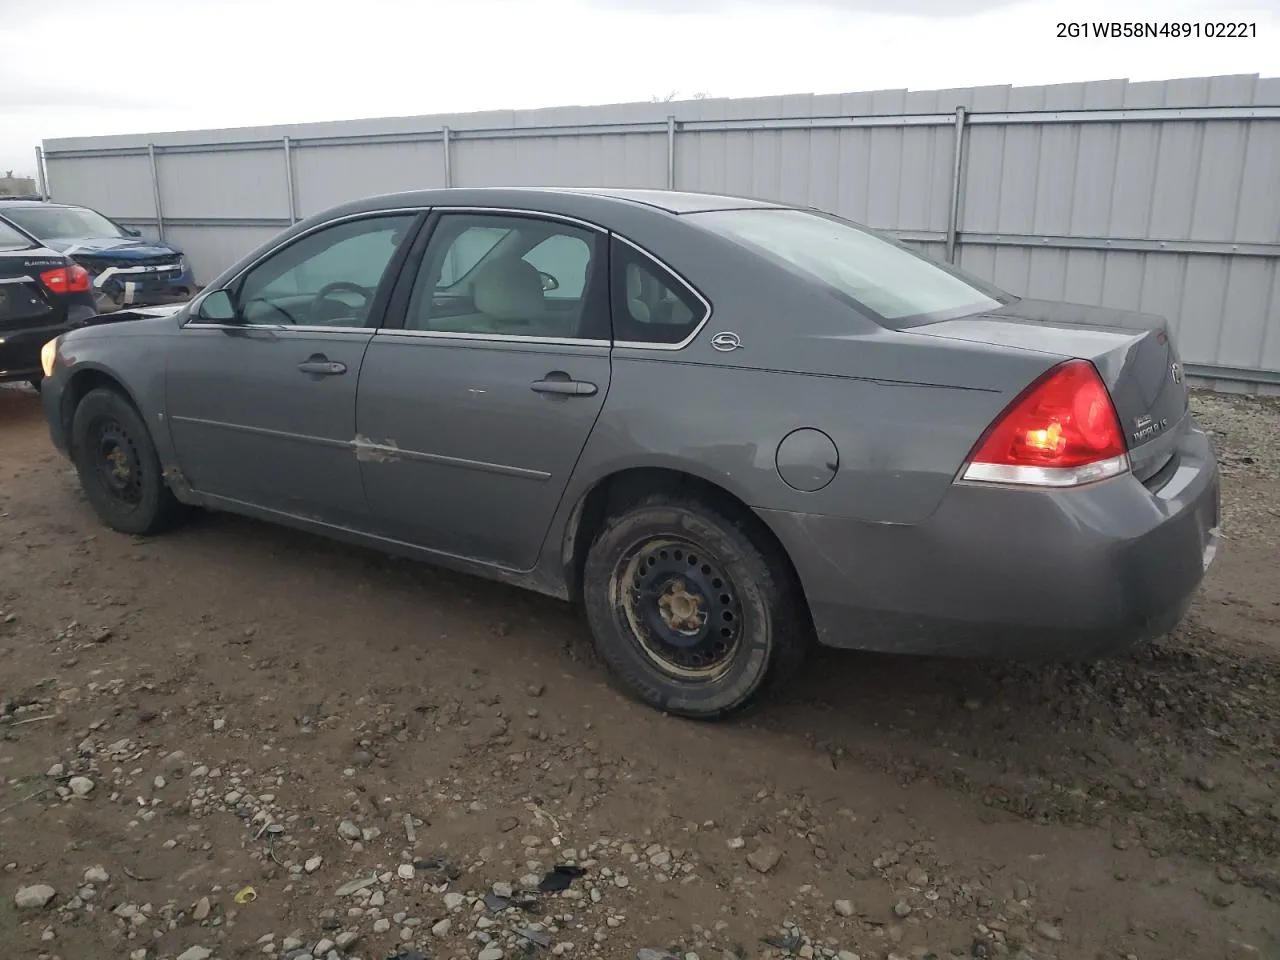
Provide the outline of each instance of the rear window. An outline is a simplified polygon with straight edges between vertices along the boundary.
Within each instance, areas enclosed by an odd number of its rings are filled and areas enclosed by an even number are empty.
[[[19,250],[32,248],[34,245],[31,239],[6,223],[0,220],[0,250]]]
[[[791,209],[736,209],[690,214],[688,219],[812,276],[885,324],[898,327],[957,317],[999,308],[1014,299],[1001,291],[954,268],[944,266],[879,233],[824,213]]]
[[[41,239],[113,238],[126,236],[118,226],[101,214],[87,208],[31,205],[7,210],[6,215],[20,226]]]

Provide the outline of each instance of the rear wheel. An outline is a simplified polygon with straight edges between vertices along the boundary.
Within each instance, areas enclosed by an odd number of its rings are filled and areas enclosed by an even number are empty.
[[[42,391],[42,386],[43,376],[37,376],[28,379],[28,385],[38,393]]]
[[[134,535],[147,535],[161,532],[180,519],[184,510],[164,481],[160,462],[147,428],[138,412],[122,394],[110,388],[97,388],[87,393],[76,408],[71,431],[73,458],[84,491],[99,518],[112,529]]]
[[[670,713],[698,719],[717,719],[748,707],[795,670],[808,646],[808,622],[785,560],[747,524],[699,500],[652,497],[611,518],[589,550],[583,577],[584,599],[597,650],[621,684],[640,700]]]

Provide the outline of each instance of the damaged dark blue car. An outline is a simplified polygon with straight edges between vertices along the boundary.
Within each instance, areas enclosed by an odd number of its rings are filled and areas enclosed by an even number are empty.
[[[35,200],[0,200],[0,220],[6,220],[38,238],[46,247],[66,254],[89,272],[98,307],[103,312],[122,307],[155,305],[185,301],[198,292],[195,280],[181,248],[167,242],[144,239],[137,230],[124,227],[98,212],[86,207]]]

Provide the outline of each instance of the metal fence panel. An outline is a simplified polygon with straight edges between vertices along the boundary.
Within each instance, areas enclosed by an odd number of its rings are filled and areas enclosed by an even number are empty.
[[[151,173],[147,155],[143,154],[134,156],[100,156],[91,162],[46,155],[46,173],[56,198],[65,202],[87,204],[101,209],[105,213],[123,218],[136,217],[147,218],[155,215]]]
[[[233,152],[161,153],[157,156],[161,204],[164,217],[179,220],[187,219],[286,218],[288,214],[281,150],[246,150]]]
[[[291,150],[298,214],[303,218],[350,200],[371,194],[445,186],[443,141],[363,145],[350,144],[318,147],[302,146]],[[283,164],[283,154],[275,154],[276,163]],[[282,166],[278,177],[285,177]]]
[[[452,163],[455,174],[453,186],[601,186],[662,188],[666,186],[666,134],[617,134],[609,136],[573,136],[467,139],[463,131],[452,143]]]
[[[452,185],[585,185],[684,189],[753,196],[827,209],[890,231],[937,259],[950,259],[1018,294],[1163,313],[1170,319],[1188,364],[1215,383],[1280,389],[1280,81],[1249,75],[1134,83],[1121,80],[1032,87],[995,86],[929,91],[894,90],[510,111],[50,141],[43,144],[50,188],[55,198],[81,202],[185,245],[199,276],[206,279],[293,220],[370,193]]]
[[[1280,242],[1280,127],[1280,123],[1254,123],[1249,126],[1244,162],[1239,177],[1237,236],[1241,242]]]

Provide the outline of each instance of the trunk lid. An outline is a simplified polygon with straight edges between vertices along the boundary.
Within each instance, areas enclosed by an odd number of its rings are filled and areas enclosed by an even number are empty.
[[[46,290],[38,279],[42,272],[66,266],[68,261],[62,256],[42,248],[15,251],[0,251],[0,331],[16,331],[44,326],[50,323],[58,312],[57,298]]]
[[[911,327],[909,333],[1029,350],[1063,359],[1081,358],[1092,362],[1108,387],[1121,422],[1135,475],[1142,481],[1151,478],[1166,465],[1179,436],[1188,428],[1188,392],[1181,364],[1165,320],[1155,315],[1090,306],[1022,299],[991,313]]]

